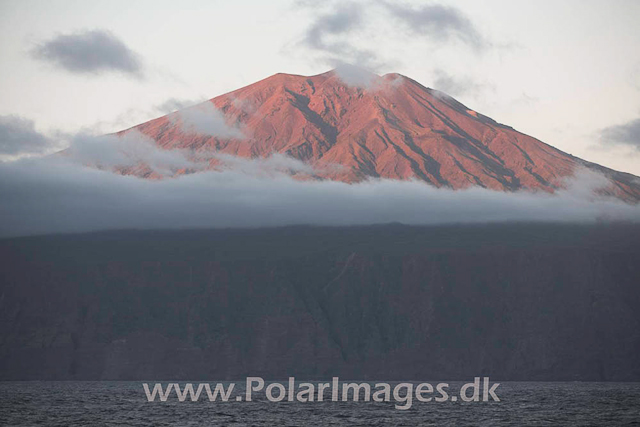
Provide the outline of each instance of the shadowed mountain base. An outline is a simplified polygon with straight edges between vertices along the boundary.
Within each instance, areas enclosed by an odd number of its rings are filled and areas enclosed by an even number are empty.
[[[454,380],[487,375],[499,380],[640,380],[640,225],[597,225],[505,224],[427,227],[393,225],[343,228],[297,227],[248,230],[114,232],[5,239],[0,241],[0,379],[176,379],[211,380],[238,379],[248,375],[277,379],[289,377],[327,379],[333,376],[366,380]]]

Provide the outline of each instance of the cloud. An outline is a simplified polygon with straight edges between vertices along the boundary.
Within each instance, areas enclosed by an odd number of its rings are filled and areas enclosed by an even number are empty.
[[[130,49],[118,38],[109,31],[97,29],[88,31],[77,32],[72,34],[62,34],[55,37],[34,48],[31,52],[33,57],[50,63],[72,73],[85,74],[98,74],[106,72],[120,72],[133,77],[141,78],[143,74],[142,64],[137,54]]]
[[[223,138],[243,138],[244,136],[240,130],[227,124],[224,115],[209,101],[177,112],[176,118],[180,119],[182,123],[182,127],[185,132],[189,132],[199,134]]]
[[[479,98],[488,92],[495,92],[495,86],[486,82],[481,82],[472,77],[466,76],[457,76],[449,73],[441,69],[435,69],[434,74],[435,78],[432,84],[433,88],[449,96],[458,97],[463,96]]]
[[[341,2],[309,3],[303,2],[297,3],[298,7],[312,9],[314,18],[302,36],[299,45],[316,54],[321,61],[335,67],[345,63],[378,72],[383,69],[400,62],[403,58],[392,58],[393,54],[383,54],[377,43],[380,35],[384,33],[386,38],[396,38],[404,44],[407,39],[407,30],[413,40],[421,39],[433,45],[441,46],[447,43],[462,43],[475,51],[480,52],[492,46],[465,14],[455,7],[433,4],[417,7],[413,7],[388,1],[365,2],[357,1]],[[400,27],[406,31],[399,31]]]
[[[432,41],[439,43],[459,41],[478,51],[485,49],[489,44],[469,19],[458,8],[437,4],[432,4],[421,6],[416,8],[392,2],[385,1],[381,3],[395,19],[415,34],[426,36]]]
[[[319,17],[308,30],[305,37],[305,43],[314,48],[323,50],[324,49],[330,50],[336,46],[340,49],[340,45],[333,45],[327,41],[327,36],[348,34],[362,25],[364,8],[361,5],[353,2],[339,4],[334,11],[332,11]]]
[[[114,134],[97,136],[88,134],[78,134],[72,137],[69,147],[60,154],[70,165],[95,168],[112,172],[140,168],[145,171],[155,173],[157,177],[175,177],[186,170],[190,173],[211,170],[225,171],[230,170],[262,177],[268,177],[274,174],[285,173],[291,175],[301,174],[309,176],[315,172],[311,166],[293,158],[276,153],[266,158],[248,159],[218,152],[214,150],[204,148],[196,151],[188,149],[164,149],[158,146],[153,139],[135,130],[131,130],[121,135]]]
[[[27,159],[0,165],[0,236],[7,236],[114,229],[164,229],[218,227],[254,227],[299,224],[334,225],[361,225],[397,222],[409,224],[478,223],[512,221],[594,222],[603,219],[640,221],[640,207],[594,195],[592,190],[608,183],[600,177],[583,171],[563,190],[556,194],[520,192],[506,193],[476,187],[457,191],[437,188],[415,181],[373,180],[357,184],[328,181],[301,181],[292,178],[282,170],[299,162],[290,159],[260,160],[237,159],[242,167],[210,171],[159,180],[150,180],[116,174],[83,166],[62,156],[41,159]]]
[[[114,119],[100,121],[88,126],[84,127],[84,134],[106,134],[120,131],[120,130],[129,128],[138,124],[143,123],[160,115],[166,115],[204,102],[206,99],[204,97],[193,99],[186,99],[170,98],[159,104],[145,108],[129,108],[120,113]]]
[[[154,108],[161,113],[166,114],[172,113],[172,112],[184,109],[191,106],[201,103],[205,100],[203,99],[183,99],[171,98],[160,104]]]
[[[471,96],[478,96],[488,89],[493,89],[490,85],[478,82],[472,78],[468,77],[457,77],[439,69],[435,71],[435,79],[432,84],[434,88],[451,96],[460,96],[464,95]]]
[[[245,115],[250,116],[254,114],[258,110],[258,105],[248,99],[237,98],[233,95],[229,95],[229,99],[231,100],[232,104],[235,108],[239,110]]]
[[[338,63],[334,70],[338,78],[344,83],[349,86],[365,89],[372,91],[386,91],[395,89],[402,84],[404,77],[398,74],[382,77],[365,68],[360,67],[349,63]]]
[[[362,67],[375,69],[381,66],[382,62],[373,50],[357,47],[351,37],[356,31],[365,27],[365,17],[366,9],[364,5],[356,2],[346,2],[335,5],[333,10],[318,17],[307,30],[302,41],[303,45],[323,55],[325,61],[333,66],[343,63],[352,63]]]
[[[246,159],[209,151],[163,150],[141,133],[129,132],[120,137],[113,135],[101,136],[77,135],[72,138],[69,149],[58,155],[28,158],[0,164],[0,237],[114,229],[156,229],[275,226],[301,224],[330,225],[363,225],[395,222],[413,224],[479,223],[513,221],[588,222],[603,220],[640,221],[640,205],[632,205],[598,194],[597,190],[611,186],[610,181],[602,175],[582,168],[555,194],[525,191],[510,193],[476,187],[460,190],[433,187],[423,182],[374,179],[357,184],[299,179],[314,173],[312,166],[279,154],[263,159]],[[154,180],[113,173],[112,168],[137,167],[142,165],[161,175],[164,179]],[[175,174],[176,169],[189,169],[200,173]],[[216,170],[210,168],[211,159],[217,159]]]
[[[35,130],[34,122],[28,119],[16,116],[9,115],[7,116],[0,116],[0,157],[9,156],[19,156],[45,153],[55,149],[57,145],[55,141],[41,134]]]
[[[350,86],[366,88],[370,87],[378,81],[380,77],[367,69],[346,63],[340,63],[336,65],[335,71],[339,78],[345,83]]]
[[[117,168],[143,167],[162,176],[173,176],[177,170],[186,168],[195,169],[202,169],[205,165],[203,161],[191,160],[187,157],[187,152],[179,150],[168,150],[160,149],[152,139],[134,130],[121,135],[111,135],[97,136],[82,134],[77,135],[73,138],[69,147],[64,153],[66,160],[82,166],[90,166],[111,171]]]
[[[640,151],[640,118],[638,119],[632,120],[624,124],[611,126],[603,129],[599,132],[599,136],[600,142],[604,145],[608,145],[612,144],[617,145],[624,145],[632,147],[636,150]]]

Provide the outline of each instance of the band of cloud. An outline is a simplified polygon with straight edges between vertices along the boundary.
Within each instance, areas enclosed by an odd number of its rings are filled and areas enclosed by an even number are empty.
[[[603,184],[599,177],[582,176],[570,183],[569,188],[556,194],[519,192],[507,193],[475,187],[465,190],[438,189],[421,182],[386,180],[375,180],[352,185],[333,181],[298,181],[283,173],[273,172],[266,177],[262,170],[272,168],[263,162],[244,161],[243,170],[209,171],[161,180],[151,180],[92,169],[59,156],[48,159],[28,159],[0,165],[0,236],[9,236],[61,232],[75,232],[110,229],[161,229],[219,227],[253,227],[301,224],[330,225],[361,225],[397,222],[409,224],[473,223],[515,221],[592,222],[606,218],[640,222],[640,206],[629,205],[617,200],[593,198],[590,186]]]
[[[331,225],[361,225],[397,222],[408,224],[432,224],[519,221],[592,222],[605,219],[640,221],[640,205],[630,205],[619,200],[598,195],[595,191],[612,185],[604,175],[582,169],[555,194],[522,191],[513,193],[494,191],[478,187],[456,190],[434,187],[422,182],[377,179],[354,184],[332,181],[298,180],[291,176],[293,171],[310,177],[314,172],[312,167],[297,160],[278,155],[265,159],[245,159],[218,153],[187,150],[163,150],[147,137],[137,132],[130,132],[121,137],[76,135],[72,138],[70,147],[62,154],[0,163],[0,236],[131,228],[257,227],[302,224]],[[162,179],[153,180],[115,173],[124,167],[146,167]],[[31,128],[32,123],[13,127],[23,138],[32,137],[35,144],[44,137]],[[210,168],[212,158],[224,167]],[[177,170],[189,170],[196,173],[175,174]]]

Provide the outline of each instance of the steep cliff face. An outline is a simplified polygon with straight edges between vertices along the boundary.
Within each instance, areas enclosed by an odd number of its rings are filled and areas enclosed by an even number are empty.
[[[419,227],[389,226],[345,228],[296,227],[262,230],[151,232],[113,232],[0,240],[0,379],[238,379],[250,374],[281,379],[294,374],[297,378],[418,379],[465,379],[482,374],[504,380],[640,380],[640,226],[502,225],[482,226]]]
[[[133,128],[152,138],[163,148],[181,148],[195,151],[207,149],[244,157],[264,157],[274,153],[286,154],[314,166],[317,170],[313,177],[353,182],[372,177],[396,179],[418,179],[439,187],[443,186],[455,189],[477,186],[500,190],[537,189],[552,192],[579,166],[601,170],[613,183],[607,191],[629,201],[640,201],[640,185],[633,175],[618,172],[578,159],[470,109],[443,93],[429,89],[406,77],[396,74],[373,76],[370,84],[365,88],[349,86],[333,71],[311,77],[285,74],[277,74],[254,84],[212,99],[201,105],[147,122]],[[182,116],[208,105],[215,107],[229,126],[238,131],[218,136],[207,135],[184,125]],[[142,173],[137,169],[124,173]]]

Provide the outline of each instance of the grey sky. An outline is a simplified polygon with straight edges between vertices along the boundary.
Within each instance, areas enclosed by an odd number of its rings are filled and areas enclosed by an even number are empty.
[[[463,95],[480,95],[491,96],[491,93],[494,89],[490,84],[475,81],[472,77],[466,76],[453,76],[449,74],[444,70],[435,70],[435,78],[433,81],[433,88],[443,92],[453,97],[457,97]]]
[[[221,2],[206,0],[186,0],[180,3],[164,0],[27,1],[0,1],[0,115],[15,115],[34,121],[35,129],[51,137],[57,132],[75,133],[88,128],[111,133],[159,116],[157,107],[171,99],[209,99],[280,72],[308,75],[323,73],[337,64],[349,62],[374,68],[377,73],[398,72],[439,90],[455,89],[455,98],[475,110],[574,155],[617,169],[640,174],[640,153],[631,144],[598,144],[602,129],[636,120],[640,111],[640,92],[637,78],[640,61],[640,2],[629,0],[524,0],[516,2],[508,0],[392,1],[308,2],[316,7],[303,7],[295,0]],[[95,46],[83,39],[94,30],[106,31],[121,44],[120,54],[84,64],[64,55],[51,54],[55,63],[36,59],[29,53],[64,36],[83,41],[79,46]],[[144,79],[131,78],[144,62]],[[449,78],[449,88],[442,87],[444,74]],[[69,68],[98,72],[68,72]],[[52,65],[69,66],[53,72]]]

